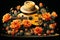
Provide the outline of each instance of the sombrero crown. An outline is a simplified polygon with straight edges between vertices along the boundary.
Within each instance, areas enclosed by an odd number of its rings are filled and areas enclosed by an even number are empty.
[[[25,3],[24,1],[24,5],[21,7],[21,11],[25,13],[31,13],[35,12],[40,8],[36,5],[35,4],[33,1],[26,1]]]

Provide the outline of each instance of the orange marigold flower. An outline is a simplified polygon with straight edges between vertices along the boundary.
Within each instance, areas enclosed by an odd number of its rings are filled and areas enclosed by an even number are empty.
[[[55,14],[57,13],[53,11],[51,15],[51,16],[56,17],[59,15]]]
[[[6,22],[11,19],[11,15],[8,13],[4,15],[2,21],[3,19],[3,23]]]
[[[43,7],[43,3],[42,2],[38,4],[40,5],[38,6]]]
[[[32,25],[30,21],[28,20],[23,20],[23,23],[24,27],[28,28]]]
[[[45,20],[51,20],[51,16],[50,13],[43,13],[42,15],[42,19]]]
[[[13,23],[12,21],[10,27],[13,29],[19,29],[21,26],[20,20],[13,20]]]
[[[34,29],[34,33],[37,34],[41,34],[43,30],[41,27],[35,27]]]
[[[56,23],[52,23],[54,24],[51,24],[48,26],[52,29],[54,29],[56,25]]]

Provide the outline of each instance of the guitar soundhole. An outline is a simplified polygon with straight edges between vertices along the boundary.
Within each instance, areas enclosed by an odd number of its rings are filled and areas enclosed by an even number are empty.
[[[30,17],[29,16],[29,20],[32,20],[34,18]]]
[[[38,18],[38,20],[43,20],[40,18]]]

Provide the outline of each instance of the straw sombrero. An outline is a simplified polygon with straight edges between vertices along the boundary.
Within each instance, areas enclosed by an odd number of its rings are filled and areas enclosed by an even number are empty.
[[[35,4],[33,1],[27,1],[23,3],[25,4],[21,7],[20,11],[21,9],[21,12],[26,13],[32,13],[37,11],[38,9],[39,11],[39,7],[36,5]]]

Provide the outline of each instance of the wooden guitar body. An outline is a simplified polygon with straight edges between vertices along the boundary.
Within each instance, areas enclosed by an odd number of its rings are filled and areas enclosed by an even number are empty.
[[[41,14],[36,14],[38,13],[32,14],[28,14],[28,15],[21,13],[20,14],[19,13],[17,17],[23,19],[22,22],[25,20],[30,20],[30,22],[34,25],[40,25],[42,22],[42,20],[40,20],[41,16]],[[39,22],[40,22],[40,23],[39,24]]]

